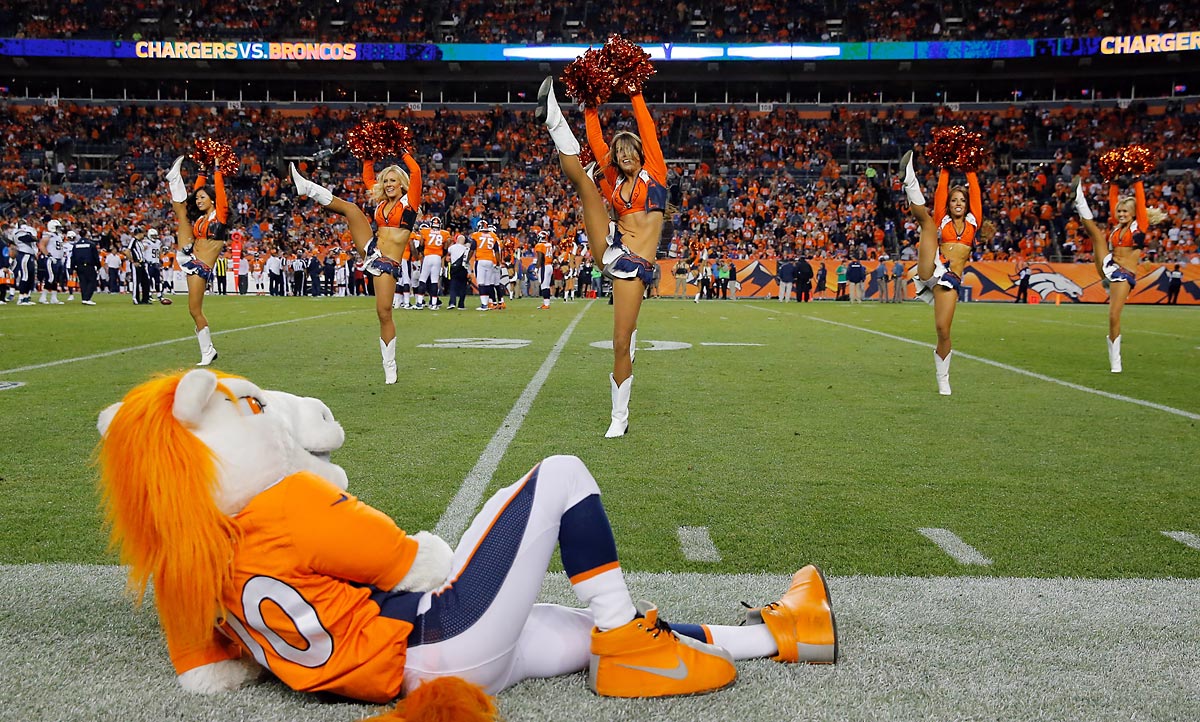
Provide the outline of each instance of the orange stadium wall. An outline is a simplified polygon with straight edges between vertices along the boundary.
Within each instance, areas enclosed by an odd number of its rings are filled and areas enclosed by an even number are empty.
[[[1079,264],[1031,262],[1030,301],[1107,303],[1107,293],[1093,263]],[[970,287],[973,301],[1013,302],[1017,294],[1018,276],[1015,263],[1007,261],[968,262],[964,275],[964,285]],[[734,261],[740,288],[737,292],[738,298],[759,298],[778,297],[779,287],[776,278],[777,260]],[[1137,286],[1127,303],[1148,304],[1166,304],[1168,284],[1167,272],[1174,265],[1145,263],[1139,267]],[[1200,305],[1200,264],[1182,265],[1183,281],[1178,304]],[[815,277],[818,266],[823,263],[828,270],[826,292],[813,295],[814,299],[833,299],[836,292],[836,269],[839,263],[834,260],[810,261]],[[659,261],[661,279],[657,289],[660,296],[671,296],[675,293],[674,260]],[[879,298],[879,289],[869,274],[880,264],[875,261],[864,261],[868,274],[866,298]],[[911,274],[916,261],[905,262],[906,275]],[[688,293],[694,295],[699,289],[695,283],[688,283]],[[910,282],[906,287],[906,298],[914,298]]]

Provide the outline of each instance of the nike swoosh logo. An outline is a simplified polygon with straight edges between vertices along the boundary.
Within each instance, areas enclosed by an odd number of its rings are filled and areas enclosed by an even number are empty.
[[[634,665],[618,664],[617,666],[639,671],[673,680],[682,680],[687,678],[689,671],[687,666],[681,658],[677,655],[677,662],[676,666],[672,668],[660,667],[651,667]]]
[[[338,500],[332,503],[331,506],[334,506],[341,503],[349,500],[349,496],[343,493]]]

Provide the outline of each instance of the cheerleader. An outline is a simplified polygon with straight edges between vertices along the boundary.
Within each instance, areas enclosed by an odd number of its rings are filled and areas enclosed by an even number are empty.
[[[1121,197],[1117,182],[1109,183],[1109,221],[1113,229],[1107,233],[1097,224],[1087,202],[1081,179],[1076,176],[1072,185],[1072,199],[1082,223],[1093,243],[1095,264],[1109,295],[1109,330],[1107,338],[1111,373],[1122,373],[1121,344],[1121,315],[1125,304],[1137,282],[1137,269],[1150,227],[1166,219],[1166,214],[1158,208],[1147,208],[1143,183],[1140,179],[1133,184],[1133,196]]]
[[[363,160],[363,180],[373,201],[377,204],[374,215],[378,233],[372,231],[371,222],[357,205],[334,196],[332,191],[302,176],[291,163],[289,169],[298,194],[312,199],[346,219],[352,239],[360,255],[366,258],[364,270],[373,277],[376,311],[380,326],[379,343],[386,384],[395,384],[397,380],[396,347],[396,332],[392,314],[394,297],[398,282],[409,283],[407,268],[412,233],[421,201],[421,170],[406,149],[401,155],[408,172],[395,165],[387,166],[376,176],[373,159]]]
[[[190,196],[182,176],[182,166],[185,156],[180,156],[174,162],[166,175],[173,208],[177,222],[177,236],[180,249],[177,253],[177,261],[186,278],[188,293],[188,309],[193,320],[201,354],[198,366],[208,366],[219,357],[212,343],[210,326],[203,311],[203,302],[208,284],[213,275],[213,267],[221,253],[229,236],[228,217],[229,210],[223,174],[218,163],[214,162],[213,187],[206,186],[207,178],[202,174],[197,177]]]
[[[967,187],[949,185],[950,175],[947,169],[940,169],[932,215],[927,207],[912,162],[912,150],[902,157],[903,185],[910,211],[920,226],[917,272],[915,283],[918,298],[934,306],[937,341],[934,360],[938,392],[942,395],[951,395],[949,372],[952,353],[950,331],[963,272],[971,254],[973,243],[980,229],[982,204],[980,188],[976,172],[966,171]]]
[[[543,120],[559,152],[560,164],[581,200],[589,250],[613,284],[614,325],[613,330],[614,363],[610,379],[612,406],[610,426],[604,435],[609,439],[627,434],[638,316],[646,287],[653,283],[654,261],[646,260],[655,256],[662,234],[667,200],[666,167],[656,134],[656,125],[640,92],[633,92],[630,97],[639,133],[619,132],[613,138],[611,146],[604,141],[597,108],[588,106],[585,110],[588,143],[599,162],[600,177],[595,181],[579,162],[580,147],[563,116],[553,93],[553,77],[545,79],[539,92],[537,115]],[[613,225],[605,201],[609,202],[617,219]]]

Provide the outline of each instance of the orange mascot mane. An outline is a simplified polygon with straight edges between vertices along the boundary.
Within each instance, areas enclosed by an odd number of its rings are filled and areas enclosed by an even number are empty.
[[[183,376],[183,372],[146,381],[126,394],[101,443],[99,455],[102,504],[110,534],[110,547],[119,549],[121,563],[129,565],[128,589],[141,604],[150,578],[154,578],[156,603],[163,628],[187,639],[204,639],[211,636],[214,623],[223,616],[220,592],[232,579],[231,564],[238,535],[237,526],[215,506],[214,494],[218,480],[212,451],[175,418],[172,411],[176,389]]]

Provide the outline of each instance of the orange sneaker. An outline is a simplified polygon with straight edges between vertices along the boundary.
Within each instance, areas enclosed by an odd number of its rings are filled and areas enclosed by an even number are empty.
[[[815,565],[808,565],[796,572],[789,589],[780,600],[761,608],[752,608],[747,613],[747,624],[765,623],[776,641],[780,653],[772,659],[782,662],[804,662],[816,664],[831,664],[837,661],[838,647],[835,617],[830,605],[830,595],[823,575]]]
[[[602,632],[594,628],[592,632],[589,685],[597,695],[612,697],[639,698],[699,694],[715,691],[735,683],[737,672],[727,650],[672,633],[667,624],[658,619],[657,608],[646,602],[639,602],[637,606],[640,616],[620,627]]]

